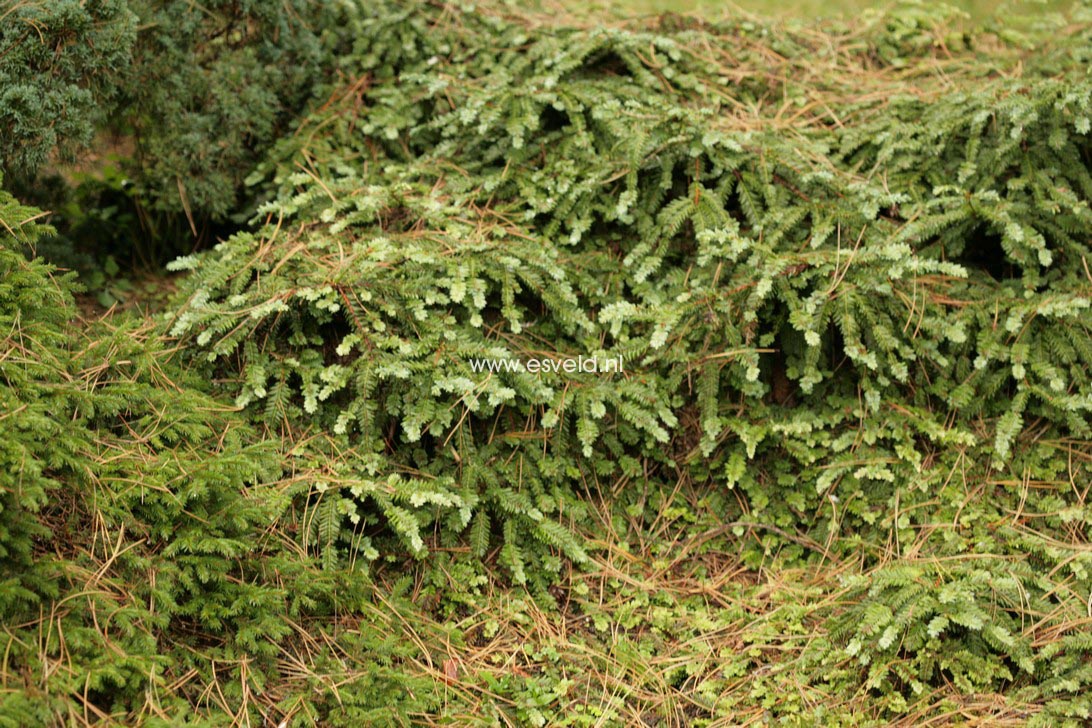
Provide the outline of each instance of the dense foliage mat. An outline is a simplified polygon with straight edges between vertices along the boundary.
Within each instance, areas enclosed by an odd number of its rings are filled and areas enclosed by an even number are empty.
[[[173,726],[191,718],[195,709],[216,716],[244,714],[274,669],[283,639],[301,630],[294,620],[336,613],[339,600],[368,605],[367,584],[318,576],[269,530],[287,502],[282,493],[280,452],[227,406],[204,393],[198,379],[176,365],[153,329],[138,321],[114,323],[81,320],[73,300],[71,275],[60,275],[44,262],[24,258],[27,247],[50,230],[36,223],[42,215],[0,191],[0,430],[0,611],[3,615],[0,725],[20,726],[109,722],[132,719]],[[377,660],[405,649],[370,637],[362,641]],[[387,710],[406,688],[403,677],[383,696]],[[393,682],[380,669],[367,680],[375,686]]]
[[[174,265],[195,270],[171,329],[207,351],[220,376],[235,377],[238,404],[283,434],[323,429],[355,451],[339,462],[352,482],[337,489],[347,537],[362,520],[379,518],[418,552],[424,527],[470,541],[484,555],[496,529],[510,570],[523,582],[522,534],[580,559],[580,550],[555,527],[562,513],[581,514],[571,496],[604,480],[682,477],[740,491],[750,515],[826,542],[841,528],[862,537],[900,493],[905,505],[937,495],[957,461],[980,477],[1056,477],[1069,459],[1055,456],[1090,436],[1088,236],[1092,229],[1089,129],[1092,87],[1082,67],[1065,78],[967,79],[962,91],[922,86],[936,98],[848,99],[839,125],[805,117],[793,135],[764,129],[765,105],[792,92],[734,83],[696,51],[701,41],[729,55],[752,42],[734,26],[671,34],[630,31],[539,31],[445,8],[431,25],[412,14],[392,33],[390,15],[362,19],[359,80],[336,95],[275,151],[268,168],[281,194],[264,208],[269,224]],[[526,359],[541,355],[624,357],[625,375],[474,371],[477,357]],[[863,46],[858,74],[885,74]],[[757,106],[753,120],[724,112],[730,103]],[[908,84],[905,71],[876,85]]]
[[[150,683],[206,714],[338,723],[473,720],[514,724],[735,724],[752,721],[863,723],[957,719],[1078,724],[1091,716],[1089,464],[1092,459],[1092,92],[1089,10],[1033,28],[967,27],[951,8],[911,5],[844,25],[772,25],[663,16],[645,23],[591,28],[488,7],[387,1],[340,7],[339,46],[307,114],[250,169],[253,151],[220,157],[262,203],[250,228],[171,265],[188,273],[161,327],[173,345],[97,323],[85,349],[60,334],[71,311],[60,288],[16,283],[48,269],[11,253],[6,331],[19,332],[33,289],[57,302],[28,319],[42,329],[4,375],[16,433],[60,425],[34,412],[75,412],[58,435],[9,456],[27,476],[5,494],[4,558],[12,561],[10,604],[63,603],[62,572],[99,553],[100,569],[152,569],[132,598],[134,634],[159,640],[175,678],[97,677],[93,707],[130,716],[153,714],[135,696]],[[103,522],[87,553],[35,558],[57,522],[58,484],[78,494],[70,511]],[[624,361],[623,371],[570,371],[560,364],[578,357]],[[14,240],[35,215],[9,201],[4,221]],[[124,367],[111,376],[94,369],[86,356]],[[233,662],[227,691],[215,671],[219,660]],[[26,652],[24,675],[49,663]],[[543,371],[501,365],[552,360]]]

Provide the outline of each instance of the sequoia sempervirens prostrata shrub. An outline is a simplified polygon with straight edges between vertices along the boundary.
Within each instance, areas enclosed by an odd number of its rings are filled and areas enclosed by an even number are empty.
[[[164,119],[143,119],[143,144],[160,191],[183,187],[194,210],[239,212],[232,190],[257,159],[251,193],[266,202],[252,228],[174,266],[189,271],[168,322],[170,348],[137,321],[80,321],[68,278],[32,256],[45,218],[0,192],[0,724],[218,719],[358,725],[436,717],[605,724],[623,715],[702,723],[762,716],[786,722],[885,722],[997,709],[1039,725],[1082,725],[1092,713],[1090,505],[1092,150],[1088,23],[1078,18],[1045,34],[966,32],[943,10],[912,6],[845,25],[800,26],[662,16],[646,23],[571,29],[496,7],[384,0],[343,6],[350,19],[333,33],[353,50],[318,64],[338,81],[266,159],[264,151],[306,95],[318,37],[290,11],[318,3],[146,3],[165,24],[142,28],[150,104],[192,121],[177,137]],[[625,371],[482,369],[475,361],[621,357]],[[540,653],[523,635],[554,637],[558,625],[588,659],[572,668],[551,642]],[[19,12],[96,12],[122,3],[29,3]],[[62,46],[54,69],[77,79],[102,58],[65,65],[87,48]],[[488,578],[493,563],[536,600]],[[728,582],[704,579],[713,561],[728,562]],[[210,51],[192,68],[175,62],[198,46]],[[599,558],[588,580],[566,565]],[[585,664],[601,683],[570,680]],[[385,559],[375,584],[362,570]],[[512,662],[496,643],[518,642]]]
[[[467,536],[482,555],[494,542],[519,581],[529,554],[582,553],[560,524],[581,513],[572,496],[609,478],[695,478],[742,490],[752,513],[828,540],[836,529],[866,529],[895,491],[926,492],[956,452],[982,468],[1006,470],[1027,437],[1087,440],[1092,402],[1088,259],[1092,86],[1082,67],[1051,77],[988,79],[950,66],[956,89],[928,80],[935,56],[903,57],[899,70],[875,70],[875,57],[849,41],[839,50],[872,93],[852,93],[828,76],[800,81],[791,73],[818,51],[787,32],[780,75],[759,71],[758,31],[712,25],[678,30],[546,30],[448,8],[440,21],[396,3],[359,17],[359,48],[342,67],[353,80],[284,141],[256,181],[279,192],[262,210],[264,224],[176,267],[193,269],[171,331],[198,345],[254,415],[283,432],[329,431],[355,455],[334,462],[322,501],[341,525],[340,548],[351,548],[354,533],[397,533],[418,553],[427,529],[449,540]],[[472,372],[468,360],[483,356],[517,357],[542,352],[623,354],[628,371],[615,378]],[[781,123],[783,98],[812,93],[794,129]],[[920,85],[920,99],[884,95],[909,79]],[[883,27],[866,42],[887,43]]]

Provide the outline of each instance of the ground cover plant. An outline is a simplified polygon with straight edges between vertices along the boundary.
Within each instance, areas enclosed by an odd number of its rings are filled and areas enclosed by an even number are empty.
[[[951,6],[908,4],[857,20],[819,23],[666,15],[612,24],[507,6],[388,1],[326,5],[215,3],[201,16],[188,3],[11,4],[4,13],[0,78],[24,77],[71,102],[26,106],[10,80],[0,98],[1,156],[26,199],[67,201],[52,217],[6,193],[0,199],[0,390],[4,485],[0,507],[4,658],[0,666],[0,723],[660,725],[992,723],[1081,726],[1092,716],[1092,555],[1087,498],[1092,447],[1092,10],[1082,5],[1020,26],[970,21]],[[104,313],[64,267],[66,250],[102,257],[112,242],[87,239],[95,197],[63,165],[102,129],[105,103],[129,124],[109,133],[137,141],[109,195],[132,213],[114,227],[137,241],[172,230],[180,237],[157,247],[171,299]],[[623,372],[488,370],[475,361],[622,357]],[[37,44],[54,37],[83,39],[55,45],[49,66]]]

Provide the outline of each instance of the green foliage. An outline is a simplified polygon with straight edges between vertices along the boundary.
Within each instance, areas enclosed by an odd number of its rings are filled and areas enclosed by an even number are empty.
[[[1067,555],[1079,582],[1063,591],[1040,569],[1052,560],[1040,549],[1029,562],[1026,556],[961,558],[924,564],[896,564],[855,580],[854,606],[839,618],[835,633],[848,632],[850,637],[845,650],[867,670],[864,686],[883,698],[892,713],[904,712],[910,701],[951,681],[963,693],[996,692],[1009,685],[1026,686],[1022,691],[1028,698],[1047,698],[1047,710],[1036,723],[1046,725],[1072,717],[1087,718],[1092,712],[1086,689],[1092,677],[1079,654],[1085,654],[1078,625],[1084,618],[1080,596],[1089,589],[1087,552]],[[1057,633],[1065,636],[1043,648],[1036,635]],[[1031,682],[1038,675],[1046,678],[1040,686]],[[1038,622],[1028,625],[1028,620],[1039,615]]]
[[[24,243],[40,235],[44,229],[33,222],[37,211],[20,205],[7,193],[0,191],[0,218],[4,228],[0,262],[0,324],[7,333],[4,342],[5,359],[0,374],[4,387],[0,388],[0,410],[3,414],[0,450],[0,467],[6,474],[0,501],[0,612],[13,615],[23,604],[36,602],[39,592],[48,588],[48,574],[34,568],[34,540],[49,534],[33,515],[48,501],[48,492],[58,486],[48,469],[75,460],[72,450],[80,444],[71,437],[60,437],[50,417],[59,404],[55,388],[62,376],[46,363],[32,356],[27,347],[58,347],[64,345],[64,295],[57,286],[49,284],[42,266],[30,266],[8,245]],[[22,306],[40,311],[39,315],[26,322],[20,314]],[[40,443],[52,444],[47,460]]]
[[[569,27],[482,7],[386,0],[345,8],[334,29],[321,3],[130,3],[142,20],[120,100],[137,136],[139,177],[110,176],[71,198],[69,235],[106,238],[155,210],[189,217],[250,214],[246,200],[262,200],[250,228],[172,265],[188,274],[160,333],[127,318],[79,321],[69,278],[33,258],[48,230],[36,211],[0,195],[0,606],[5,614],[0,716],[15,723],[196,721],[350,725],[431,721],[576,725],[925,722],[957,715],[1077,726],[1090,715],[1088,464],[1092,463],[1092,249],[1092,86],[1086,69],[1088,23],[1049,22],[1023,35],[963,32],[948,9],[913,4],[859,23],[811,27],[664,17],[645,24]],[[482,368],[482,360],[623,358],[623,373]],[[308,115],[286,131],[321,79],[337,77]]]
[[[131,126],[137,143],[136,164],[139,193],[150,202],[150,207],[184,213],[188,216],[220,218],[239,210],[243,201],[238,195],[244,178],[309,99],[312,87],[321,80],[324,49],[319,35],[332,3],[297,0],[271,3],[258,0],[215,0],[198,4],[189,1],[131,0],[130,8],[140,18],[141,30],[133,51],[133,71],[127,81],[124,117]]]
[[[4,332],[0,365],[0,569],[0,606],[5,617],[2,715],[14,724],[44,724],[77,708],[71,701],[84,694],[84,710],[129,712],[144,702],[146,688],[165,684],[163,649],[175,649],[194,639],[222,639],[221,654],[270,655],[273,643],[289,631],[282,618],[286,596],[283,588],[258,578],[255,559],[261,550],[253,537],[275,514],[279,500],[256,487],[280,474],[271,446],[255,443],[246,424],[194,388],[190,376],[168,365],[157,341],[131,324],[116,329],[100,323],[87,338],[72,335],[73,307],[70,276],[58,276],[41,260],[27,261],[13,245],[24,247],[48,230],[34,223],[37,211],[17,205],[6,192],[0,194],[0,328]],[[52,660],[63,660],[64,666],[51,680],[50,700],[34,700],[35,685],[49,673]]]
[[[90,143],[96,129],[106,121],[131,63],[137,20],[124,0],[4,0],[0,5],[0,169],[22,174],[30,173],[45,163],[55,149],[70,160]]]
[[[114,0],[41,2],[37,0],[7,0],[0,8],[0,166],[22,177],[31,176],[50,160],[55,149],[68,163],[89,154],[94,133],[104,127],[131,136],[137,148],[126,169],[136,184],[135,194],[149,210],[177,213],[195,227],[240,211],[242,180],[310,99],[312,89],[323,80],[323,62],[332,51],[322,39],[323,26],[333,24],[337,6],[331,3],[220,0],[197,4],[184,0]]]
[[[0,671],[0,726],[129,721],[174,725],[191,720],[218,722],[224,714],[259,715],[255,695],[269,711],[277,700],[263,694],[267,684],[294,679],[310,684],[310,698],[286,700],[282,714],[347,725],[375,721],[407,722],[407,714],[436,707],[435,686],[428,680],[404,675],[399,665],[418,656],[417,647],[397,639],[388,605],[407,610],[405,598],[389,593],[383,603],[359,571],[325,575],[275,533],[291,497],[282,480],[286,457],[272,440],[264,439],[229,406],[207,395],[197,375],[182,368],[152,329],[138,319],[83,321],[77,315],[71,274],[61,274],[41,260],[24,257],[50,229],[38,223],[43,214],[0,191],[0,593],[3,665]],[[334,694],[321,690],[320,672],[340,663],[338,653],[302,647],[305,620],[328,619],[349,606],[363,626],[357,635],[343,635],[339,648],[369,655],[370,667]],[[318,672],[309,678],[284,669],[281,658],[299,648]]]
[[[536,32],[464,11],[444,26],[447,36],[395,4],[390,12],[361,15],[355,77],[375,76],[368,86],[353,82],[279,147],[267,169],[279,196],[261,209],[267,224],[176,266],[195,269],[171,332],[203,348],[254,416],[287,433],[324,429],[355,455],[334,460],[348,530],[373,511],[418,554],[422,529],[438,523],[445,538],[467,532],[483,554],[488,530],[502,537],[499,557],[519,582],[528,577],[528,554],[581,556],[565,529],[543,525],[573,512],[570,497],[601,478],[685,477],[742,490],[752,516],[827,543],[838,529],[864,535],[893,496],[920,498],[942,484],[956,457],[1005,467],[1027,421],[1060,438],[1090,436],[1088,236],[1092,231],[1088,81],[1081,77],[967,83],[966,90],[930,99],[847,103],[859,122],[832,128],[817,117],[791,138],[716,115],[735,105],[769,105],[782,87],[737,83],[698,53],[704,42],[735,53],[735,27],[662,34],[617,30]],[[473,358],[530,358],[550,345],[550,355],[624,356],[626,376],[475,372]],[[791,63],[808,51],[790,39],[780,45]]]

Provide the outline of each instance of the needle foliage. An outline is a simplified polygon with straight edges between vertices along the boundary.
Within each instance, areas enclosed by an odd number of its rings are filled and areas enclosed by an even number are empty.
[[[338,7],[339,54],[321,57],[324,83],[276,86],[309,109],[285,135],[270,121],[264,152],[211,121],[197,131],[224,141],[209,177],[195,166],[186,187],[212,199],[262,200],[249,226],[210,249],[174,261],[180,292],[154,333],[146,325],[97,322],[72,338],[70,282],[24,252],[45,230],[34,212],[5,196],[1,331],[12,354],[0,359],[4,469],[14,473],[0,509],[1,605],[12,613],[2,699],[35,720],[171,720],[191,708],[210,721],[347,725],[436,722],[550,725],[890,724],[952,719],[1077,726],[1092,716],[1089,626],[1092,429],[1092,88],[1088,10],[1031,27],[971,26],[952,8],[914,3],[847,23],[812,25],[667,16],[607,26],[495,7],[384,0]],[[480,361],[579,358],[622,359],[623,372],[483,370]],[[296,52],[239,30],[257,45],[243,56]],[[280,21],[243,2],[250,28]],[[232,199],[219,172],[249,187]]]
[[[284,434],[322,428],[356,453],[333,464],[367,476],[338,487],[344,529],[378,516],[420,554],[422,528],[471,539],[483,555],[495,542],[519,582],[534,554],[582,555],[560,526],[581,513],[570,497],[605,480],[684,477],[739,491],[752,515],[827,542],[838,527],[864,535],[894,494],[930,498],[958,456],[990,472],[1013,473],[1034,428],[1039,445],[1089,438],[1089,233],[1091,84],[1083,67],[1058,75],[980,78],[971,51],[952,70],[958,91],[921,78],[921,96],[883,94],[934,67],[933,56],[884,61],[890,26],[837,49],[836,63],[852,63],[872,89],[844,98],[839,80],[806,86],[787,77],[744,77],[727,59],[754,53],[756,30],[734,25],[677,30],[543,30],[447,7],[439,13],[362,14],[353,78],[273,152],[265,180],[279,194],[261,210],[267,224],[175,266],[194,269],[171,333],[186,336],[235,388],[238,404]],[[474,372],[475,357],[527,359],[539,354],[622,356],[628,368],[622,376]],[[785,65],[803,64],[814,38],[789,36],[777,44]],[[779,126],[788,99],[811,90],[818,101],[787,104],[800,117],[791,130]]]

